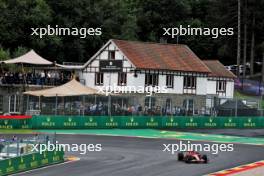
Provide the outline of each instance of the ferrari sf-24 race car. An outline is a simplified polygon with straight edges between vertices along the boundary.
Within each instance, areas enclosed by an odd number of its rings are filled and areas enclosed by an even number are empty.
[[[187,152],[182,152],[178,153],[178,161],[185,161],[187,163],[208,163],[208,159],[207,155],[202,155],[198,152],[194,151],[185,151]]]

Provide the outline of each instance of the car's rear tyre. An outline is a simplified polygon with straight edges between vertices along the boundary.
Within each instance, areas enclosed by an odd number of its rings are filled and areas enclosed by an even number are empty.
[[[184,157],[184,155],[181,151],[181,153],[178,153],[178,161],[183,161]]]
[[[204,161],[204,163],[208,163],[208,160],[207,155],[203,155],[202,158]]]
[[[192,157],[188,156],[187,155],[184,159],[185,163],[191,163],[192,161]]]

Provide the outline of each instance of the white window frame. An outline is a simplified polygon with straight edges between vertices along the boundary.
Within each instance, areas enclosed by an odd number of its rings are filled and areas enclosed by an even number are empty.
[[[118,84],[119,86],[123,86],[127,85],[127,73],[123,72],[119,72],[118,75]]]
[[[96,72],[95,75],[95,85],[98,86],[102,86],[104,83],[104,74],[101,72]],[[99,75],[101,76],[96,76]]]
[[[226,80],[217,80],[216,83],[216,94],[220,96],[226,96],[226,92],[227,82]],[[220,87],[221,85],[221,89],[219,89]]]
[[[170,74],[171,75],[166,75],[166,84],[167,88],[173,88],[174,86],[174,75]]]
[[[216,91],[219,92],[226,92],[226,81],[222,80],[218,80],[217,82]],[[221,90],[220,88],[221,86]]]
[[[19,95],[15,94],[11,95],[9,97],[9,113],[19,113],[20,112],[19,110],[20,106],[19,108],[20,104],[20,99]],[[13,104],[12,106],[11,102],[11,98],[14,97]],[[11,106],[13,109],[14,110],[11,110]]]
[[[148,73],[146,74],[145,75],[145,86],[154,86],[152,87],[157,86],[159,85],[159,75],[157,74],[152,73]],[[150,80],[151,78],[151,82],[150,84]]]
[[[144,102],[145,100],[144,104],[146,108],[147,107],[150,109],[156,106],[156,98],[155,97],[147,96],[146,95]]]
[[[183,93],[186,94],[196,94],[197,84],[197,77],[193,76],[184,76],[183,85]],[[190,81],[190,85],[188,85],[188,81]],[[189,79],[191,80],[188,80]]]
[[[115,50],[110,50],[108,51],[108,58],[109,60],[115,60],[116,59],[116,51]],[[114,56],[112,57],[112,56]],[[113,55],[112,54],[113,54]]]

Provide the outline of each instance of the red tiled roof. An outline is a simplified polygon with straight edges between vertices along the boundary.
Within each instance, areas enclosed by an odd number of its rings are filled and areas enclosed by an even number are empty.
[[[133,41],[129,41],[119,40],[113,39],[113,41],[117,46],[134,65],[139,69],[149,69],[168,70],[177,71],[192,72],[196,72],[209,73],[210,71],[204,63],[192,52],[188,46],[179,44],[168,44],[152,43]]]
[[[203,60],[203,61],[210,70],[212,72],[209,75],[209,76],[214,77],[220,77],[231,78],[233,79],[237,77],[230,71],[226,69],[222,63],[217,60]]]

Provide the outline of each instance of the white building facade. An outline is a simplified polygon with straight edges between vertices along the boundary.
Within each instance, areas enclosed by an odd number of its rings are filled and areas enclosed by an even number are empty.
[[[233,98],[234,90],[234,80],[235,76],[230,72],[218,61],[201,61],[186,45],[159,44],[118,40],[109,40],[83,67],[79,74],[79,78],[84,80],[86,86],[100,90],[101,89],[108,89],[108,86],[123,89],[127,87],[133,87],[136,89],[142,89],[142,87],[155,86],[163,87],[163,92],[154,95],[160,99],[162,97],[166,97],[162,102],[166,104],[169,98],[170,106],[182,106],[190,101],[191,99],[192,109],[200,109],[209,105],[208,104],[207,97]],[[145,99],[147,98],[146,93],[136,93],[133,95],[138,96],[138,103],[147,105]],[[113,68],[107,65],[101,66],[104,61],[108,64],[114,64]],[[102,71],[102,67],[111,69]]]

